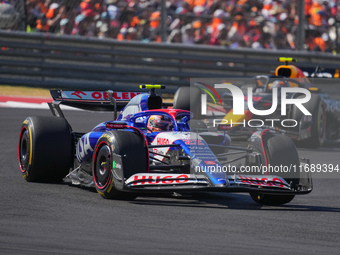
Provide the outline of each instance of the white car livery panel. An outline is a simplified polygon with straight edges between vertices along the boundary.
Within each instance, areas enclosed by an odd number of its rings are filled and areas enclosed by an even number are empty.
[[[172,144],[176,141],[181,142],[186,144],[188,148],[193,149],[197,155],[204,155],[207,159],[217,161],[217,159],[214,154],[213,154],[204,140],[199,134],[191,132],[174,132],[170,131],[168,132],[163,132],[156,135],[154,139],[151,143],[151,145],[160,145],[162,146]],[[171,147],[158,147],[153,149],[154,152],[159,154],[166,155],[169,151]],[[154,155],[155,158],[162,161],[165,158],[159,155]]]

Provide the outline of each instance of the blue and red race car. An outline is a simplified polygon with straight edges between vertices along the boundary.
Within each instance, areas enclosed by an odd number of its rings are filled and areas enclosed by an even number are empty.
[[[187,192],[203,191],[236,192],[249,192],[255,202],[272,205],[288,203],[298,194],[306,194],[312,191],[312,182],[309,174],[300,170],[308,161],[301,162],[294,144],[287,136],[274,134],[267,130],[256,132],[252,135],[248,148],[230,146],[230,137],[223,131],[202,128],[201,122],[193,119],[193,114],[188,111],[169,107],[155,91],[164,87],[160,85],[141,85],[141,88],[150,89],[149,93],[89,91],[50,91],[54,100],[49,106],[54,116],[29,117],[25,119],[20,132],[18,154],[20,169],[24,178],[30,182],[56,182],[69,179],[72,183],[95,188],[102,197],[117,199],[132,199],[143,193],[158,192]],[[74,132],[60,109],[60,104],[91,110],[106,110],[114,112],[114,119],[99,124],[87,133]],[[121,109],[120,113],[117,117],[117,109]]]

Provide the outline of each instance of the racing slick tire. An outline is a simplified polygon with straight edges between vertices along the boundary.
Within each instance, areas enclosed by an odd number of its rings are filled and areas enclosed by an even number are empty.
[[[202,129],[204,130],[208,129],[207,128],[206,122],[205,124],[202,120],[192,119],[190,120],[189,121],[190,130],[194,132],[198,130],[198,131]]]
[[[45,116],[27,117],[22,126],[19,138],[18,154],[19,166],[23,177],[29,182],[60,182],[68,173],[73,164],[73,155],[72,138],[71,129],[68,123],[64,118]]]
[[[266,133],[268,134],[263,134],[263,144],[265,151],[261,148],[255,144],[254,150],[260,152],[261,158],[261,163],[269,165],[274,167],[276,166],[280,167],[281,165],[291,170],[287,173],[273,174],[282,177],[286,182],[292,186],[299,184],[299,176],[300,178],[299,169],[300,161],[296,147],[293,141],[289,138],[287,136],[275,134],[270,134]],[[265,205],[280,205],[291,202],[295,195],[281,195],[263,194],[259,192],[251,192],[250,195],[253,200],[257,203]],[[267,162],[266,162],[264,153],[266,154]],[[296,171],[293,171],[294,167]],[[267,174],[271,174],[270,172]]]
[[[310,148],[316,148],[322,146],[325,141],[326,137],[326,108],[321,98],[318,94],[312,94],[310,101],[304,104],[307,110],[312,114],[311,135],[309,138],[302,140],[298,141],[297,144],[298,146]],[[304,115],[295,105],[292,110],[292,119],[294,119],[300,123]],[[296,98],[305,97],[301,95]]]
[[[294,195],[274,195],[264,194],[254,193],[250,193],[251,198],[257,203],[263,205],[268,205],[272,206],[277,205],[282,205],[288,203],[292,201],[294,197]]]
[[[194,119],[199,119],[201,116],[201,93],[199,88],[193,87],[180,87],[176,92],[174,96],[174,100],[173,107],[175,109],[180,109],[190,111],[194,114]]]
[[[98,140],[95,148],[95,152],[93,156],[93,178],[97,192],[104,198],[111,199],[131,200],[137,197],[136,193],[120,191],[124,185],[124,180],[135,174],[141,172],[146,172],[148,167],[148,156],[144,141],[142,140],[141,136],[133,132],[120,130],[118,131],[112,131],[104,133]],[[119,166],[113,160],[114,155],[118,155],[121,159]],[[117,188],[114,183],[120,183],[121,187]]]

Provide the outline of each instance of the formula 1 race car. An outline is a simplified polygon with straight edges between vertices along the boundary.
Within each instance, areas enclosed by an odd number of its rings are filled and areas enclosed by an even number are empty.
[[[261,204],[276,205],[288,203],[298,194],[306,194],[312,191],[312,183],[310,175],[301,169],[308,164],[308,160],[300,160],[294,143],[286,136],[274,134],[268,130],[260,131],[253,134],[249,146],[245,148],[231,146],[229,136],[223,131],[202,129],[200,121],[192,120],[193,114],[189,111],[172,108],[162,103],[162,97],[154,91],[165,87],[160,85],[141,85],[141,88],[150,89],[150,93],[87,91],[50,91],[54,101],[49,106],[54,116],[27,117],[24,121],[20,133],[18,155],[21,173],[27,182],[56,182],[69,179],[73,184],[95,188],[102,197],[117,199],[132,199],[143,193],[158,192],[187,193],[198,191],[239,192],[249,192],[254,201]],[[60,108],[60,104],[90,110],[106,110],[114,112],[114,119],[99,124],[86,134],[73,131]],[[116,119],[118,108],[122,109]],[[231,163],[239,161],[236,166]]]
[[[321,90],[322,84],[318,84],[319,88],[315,87],[307,78],[301,69],[293,65],[288,65],[288,63],[296,60],[288,57],[278,59],[286,63],[277,67],[274,75],[259,75],[250,80],[248,79],[243,80],[243,85],[238,87],[252,87],[251,91],[245,92],[244,100],[246,109],[243,114],[235,114],[235,95],[228,90],[220,91],[214,94],[219,96],[222,107],[214,109],[212,104],[212,110],[214,113],[210,118],[216,119],[219,111],[220,124],[238,123],[228,127],[228,134],[232,137],[250,137],[252,133],[258,130],[270,129],[279,133],[284,134],[296,141],[297,145],[304,147],[315,148],[323,145],[326,140],[335,140],[339,138],[340,130],[340,100],[335,100]],[[183,109],[191,109],[197,117],[201,110],[201,94],[209,92],[210,95],[217,91],[210,85],[198,82],[196,87],[188,88],[181,88],[175,96],[179,98],[178,102],[176,107]],[[250,111],[249,106],[249,102],[251,99],[251,104],[258,112],[263,111],[269,111],[274,104],[276,98],[277,106],[275,110],[269,114],[259,115]],[[300,109],[300,105],[291,102],[300,100],[303,101],[306,97],[306,93],[301,92],[307,91],[311,96],[309,100],[302,105],[311,115],[307,115]],[[284,100],[289,101],[289,104],[282,104],[283,91],[285,87]],[[191,106],[189,103],[189,90],[191,95]],[[326,80],[318,79],[317,82],[327,82]],[[209,115],[205,121],[209,126]],[[283,107],[286,113],[282,114]],[[319,75],[315,74],[311,76],[317,77]],[[282,100],[277,100],[280,96]]]

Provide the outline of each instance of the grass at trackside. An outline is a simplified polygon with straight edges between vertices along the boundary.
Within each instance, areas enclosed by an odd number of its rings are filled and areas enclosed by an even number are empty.
[[[12,86],[0,85],[0,96],[21,96],[40,97],[51,97],[50,93],[48,89],[36,88],[25,87],[17,86]]]

